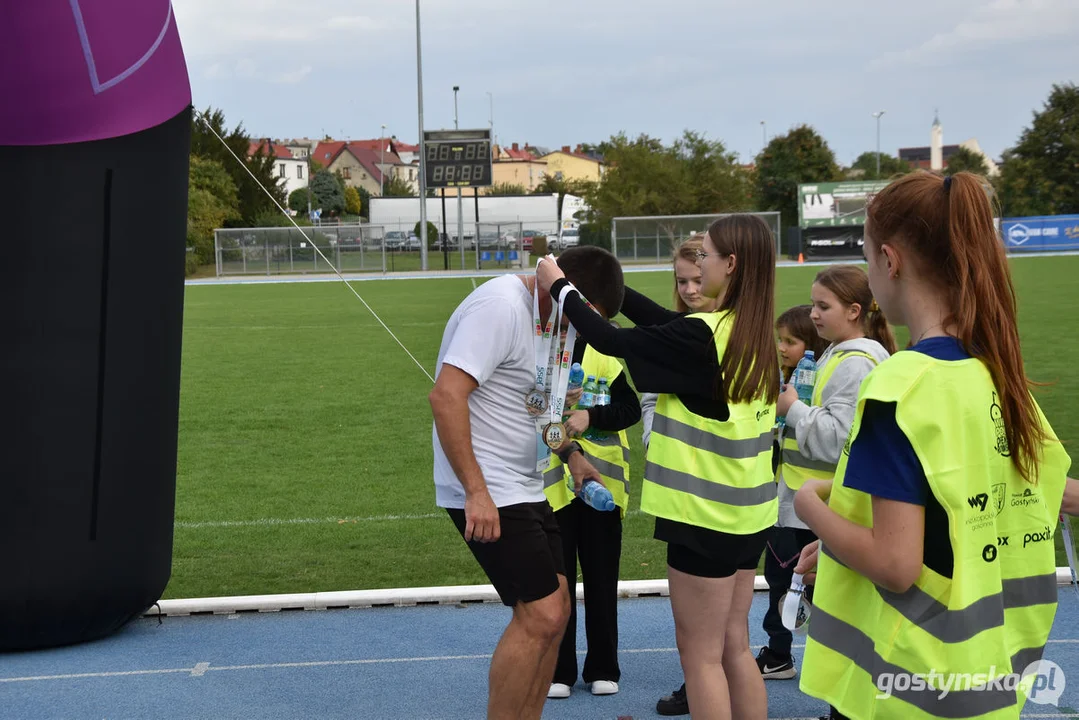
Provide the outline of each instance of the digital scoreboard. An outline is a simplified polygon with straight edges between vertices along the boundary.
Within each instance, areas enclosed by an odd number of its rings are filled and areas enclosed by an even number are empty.
[[[477,130],[445,130],[424,132],[425,154],[425,180],[427,188],[484,187],[492,185],[491,133],[489,129]]]

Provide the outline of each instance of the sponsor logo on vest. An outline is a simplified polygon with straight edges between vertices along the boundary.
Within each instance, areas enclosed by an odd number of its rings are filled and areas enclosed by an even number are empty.
[[[1001,456],[1010,457],[1010,450],[1002,414],[1002,409],[998,402],[999,399],[997,393],[993,391],[992,396],[993,399],[990,408],[990,417],[994,425],[996,438],[995,449]]]
[[[771,413],[770,407],[765,409],[761,410],[756,413],[756,418],[759,422],[763,417],[768,417]]]
[[[849,456],[853,439],[854,429],[853,425],[852,425],[845,442],[843,449],[843,454]]]
[[[1028,544],[1035,543],[1033,544],[1049,541],[1051,541],[1053,537],[1053,531],[1049,526],[1045,526],[1043,531],[1031,533],[1026,533],[1024,536],[1023,547],[1026,548]]]
[[[995,545],[989,544],[984,547],[982,553],[983,560],[988,563],[992,562],[996,559],[997,555],[997,550]]]
[[[1030,488],[1026,488],[1022,493],[1012,493],[1010,503],[1011,507],[1026,507],[1041,503],[1042,499],[1040,495],[1036,493]]]
[[[990,505],[990,493],[979,493],[967,498],[968,506],[976,512],[966,519],[966,524],[975,530],[987,527],[992,524],[994,518],[1000,511],[1004,504],[1005,489],[1003,485],[999,485],[1001,489],[997,491],[997,486],[993,486],[993,501]]]
[[[1041,660],[1027,666],[1022,673],[999,674],[994,664],[987,673],[944,673],[933,669],[928,673],[882,673],[876,678],[877,699],[886,699],[894,693],[925,692],[935,693],[940,701],[952,692],[1014,692],[1021,687],[1031,701],[1040,704],[1058,704],[1066,683],[1065,674],[1059,665],[1047,660]]]
[[[999,515],[1004,510],[1007,496],[1006,487],[1006,483],[1001,483],[992,485],[992,495],[996,512]]]
[[[1009,545],[1009,540],[1010,536],[997,536],[997,546],[1005,546]]]

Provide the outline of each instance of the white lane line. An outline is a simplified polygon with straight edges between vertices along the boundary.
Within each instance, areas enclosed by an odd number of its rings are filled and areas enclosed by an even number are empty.
[[[396,664],[422,662],[446,662],[468,660],[490,660],[491,654],[456,655],[380,658],[272,663],[236,665],[212,665],[208,662],[201,662],[192,667],[140,670],[30,676],[0,678],[0,683],[6,683],[93,678],[104,678],[145,675],[185,673],[197,678],[213,672],[294,668],[307,668],[363,665]],[[663,648],[633,648],[620,650],[620,652],[630,654],[657,653],[677,653],[677,647]],[[578,655],[585,655],[587,651],[578,651]],[[792,648],[804,648],[804,645],[796,645]],[[758,645],[750,649],[759,649]]]

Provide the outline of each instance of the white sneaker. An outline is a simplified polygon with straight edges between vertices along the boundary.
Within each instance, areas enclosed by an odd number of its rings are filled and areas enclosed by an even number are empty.
[[[562,699],[570,697],[571,693],[571,687],[562,683],[552,683],[548,692],[547,698],[552,699]]]
[[[591,684],[591,693],[594,695],[611,695],[619,693],[619,686],[617,682],[612,681],[600,680],[601,681],[596,681]]]

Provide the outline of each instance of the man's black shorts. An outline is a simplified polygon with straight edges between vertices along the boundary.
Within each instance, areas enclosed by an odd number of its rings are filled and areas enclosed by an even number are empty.
[[[559,587],[558,575],[565,575],[562,545],[558,523],[548,502],[544,501],[535,503],[523,503],[499,508],[500,526],[500,539],[494,542],[467,542],[468,546],[498,593],[503,603],[511,607],[520,602],[534,602],[554,593]],[[446,509],[463,538],[466,526],[464,509]]]

